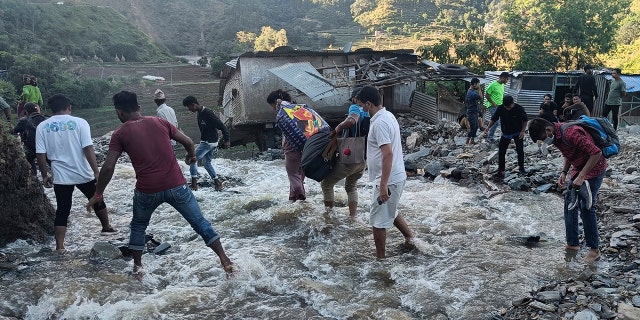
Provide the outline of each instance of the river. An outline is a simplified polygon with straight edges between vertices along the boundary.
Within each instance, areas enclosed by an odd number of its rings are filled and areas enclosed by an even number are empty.
[[[553,194],[536,194],[529,192],[509,192],[488,198],[484,188],[468,189],[439,178],[433,182],[418,178],[408,179],[399,209],[417,236],[417,250],[404,251],[402,235],[394,228],[388,232],[386,260],[375,260],[371,227],[367,224],[371,187],[364,178],[359,182],[360,202],[356,219],[349,218],[343,186],[336,187],[336,201],[342,205],[325,214],[319,182],[306,180],[307,202],[288,202],[288,184],[283,161],[214,159],[214,167],[229,184],[223,193],[204,186],[195,192],[204,213],[222,236],[222,242],[228,254],[240,270],[235,278],[227,280],[216,257],[175,210],[164,204],[155,212],[148,230],[156,239],[173,245],[164,255],[144,254],[143,262],[146,275],[140,282],[130,276],[131,260],[92,261],[88,255],[97,241],[109,241],[115,244],[126,243],[135,175],[130,164],[119,164],[104,195],[111,214],[112,225],[121,231],[115,236],[100,236],[98,220],[85,212],[83,196],[76,190],[66,242],[69,253],[61,255],[41,249],[54,247],[53,242],[42,245],[19,240],[1,249],[3,253],[21,254],[28,257],[19,269],[2,274],[0,282],[0,315],[28,319],[442,319],[485,319],[492,310],[507,305],[550,280],[566,276],[570,270],[563,259],[564,231],[561,199]],[[545,233],[547,241],[528,247],[512,236],[535,235]],[[54,194],[50,188],[47,193],[54,203]],[[181,164],[187,176],[188,166]]]

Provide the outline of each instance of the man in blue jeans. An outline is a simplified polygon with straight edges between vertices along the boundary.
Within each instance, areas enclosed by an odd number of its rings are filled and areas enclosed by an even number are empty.
[[[579,214],[583,224],[585,241],[589,251],[584,260],[588,262],[594,262],[600,258],[598,228],[595,207],[598,192],[603,180],[607,167],[607,162],[600,149],[595,144],[591,135],[578,125],[569,126],[562,133],[562,124],[549,122],[543,119],[538,118],[532,120],[529,124],[529,134],[533,141],[543,140],[547,145],[553,143],[560,151],[564,158],[563,166],[558,181],[559,186],[564,186],[568,183],[570,188],[565,195],[564,211],[567,246],[565,250],[574,252],[580,249],[579,242]]]
[[[177,210],[189,223],[194,230],[218,256],[225,272],[228,276],[233,274],[233,264],[227,256],[220,241],[220,237],[210,224],[203,216],[196,200],[188,186],[174,155],[171,139],[183,145],[187,151],[186,164],[193,164],[196,159],[192,140],[167,121],[157,117],[141,116],[136,94],[132,92],[122,91],[113,96],[113,101],[118,117],[123,124],[113,132],[109,145],[109,150],[100,173],[95,193],[87,206],[88,210],[103,199],[103,193],[114,172],[117,160],[123,151],[129,155],[137,178],[133,201],[133,214],[130,226],[131,230],[129,244],[134,262],[133,275],[141,278],[141,259],[145,244],[145,232],[153,212],[161,203],[168,203]]]
[[[201,141],[195,150],[195,154],[198,161],[203,160],[204,166],[211,178],[214,182],[215,190],[220,192],[224,187],[223,182],[219,179],[211,162],[218,147],[218,130],[222,131],[224,141],[222,146],[226,148],[230,147],[230,135],[227,128],[211,109],[205,107],[200,105],[195,97],[191,96],[187,96],[183,101],[183,106],[187,107],[192,113],[197,113],[197,120],[201,135]],[[191,164],[190,169],[191,178],[192,178],[190,186],[192,190],[197,190],[197,180],[199,176],[197,168],[197,161]]]

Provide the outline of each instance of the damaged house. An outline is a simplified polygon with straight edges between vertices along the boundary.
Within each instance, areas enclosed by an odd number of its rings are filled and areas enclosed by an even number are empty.
[[[305,103],[311,106],[329,122],[335,124],[343,119],[349,106],[348,98],[352,89],[357,86],[372,85],[382,90],[385,108],[395,113],[414,112],[419,115],[423,115],[429,120],[435,121],[443,114],[438,112],[438,105],[435,100],[426,95],[415,96],[417,87],[424,82],[446,80],[469,81],[473,75],[468,73],[465,67],[451,64],[441,65],[428,61],[421,61],[411,50],[375,51],[368,49],[360,49],[353,52],[343,52],[331,51],[326,52],[287,50],[280,49],[269,52],[246,53],[227,63],[221,73],[220,96],[219,103],[222,107],[221,118],[232,131],[232,145],[237,145],[255,142],[261,150],[275,146],[274,112],[266,102],[267,95],[274,90],[282,89],[288,92],[297,103]]]

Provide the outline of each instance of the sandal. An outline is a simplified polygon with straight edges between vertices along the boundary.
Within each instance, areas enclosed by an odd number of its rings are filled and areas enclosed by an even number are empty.
[[[118,231],[112,227],[107,228],[109,229],[104,229],[101,231],[101,235],[112,235],[117,233]]]

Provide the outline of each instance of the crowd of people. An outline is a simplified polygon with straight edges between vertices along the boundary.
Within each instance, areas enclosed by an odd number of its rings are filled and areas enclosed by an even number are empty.
[[[175,111],[167,105],[165,93],[159,89],[154,94],[157,116],[142,116],[136,93],[122,91],[113,96],[112,101],[118,118],[122,123],[112,134],[106,159],[99,171],[88,122],[71,114],[71,101],[63,94],[52,95],[46,102],[52,116],[44,116],[40,109],[43,103],[35,77],[25,76],[20,112],[24,112],[13,131],[25,143],[25,156],[35,175],[39,169],[44,186],[54,190],[57,205],[54,224],[56,252],[65,253],[64,239],[75,187],[88,199],[87,210],[93,210],[100,221],[102,233],[111,234],[119,232],[109,224],[108,210],[103,194],[114,173],[117,160],[124,151],[128,154],[136,174],[129,242],[134,264],[133,275],[142,276],[142,254],[145,247],[145,232],[153,212],[161,203],[168,203],[177,210],[218,257],[225,272],[231,277],[236,270],[221,244],[220,236],[204,217],[192,191],[198,189],[198,161],[202,161],[216,191],[223,191],[224,185],[211,163],[219,147],[230,147],[230,131],[212,110],[200,104],[194,96],[184,97],[182,105],[196,115],[201,140],[197,145],[179,129]],[[595,261],[600,257],[595,205],[607,162],[589,134],[578,125],[562,131],[562,123],[593,114],[593,101],[597,96],[591,66],[585,66],[585,73],[578,82],[575,93],[565,95],[563,104],[558,106],[551,95],[544,95],[538,117],[530,121],[523,107],[516,103],[513,97],[505,94],[504,87],[511,75],[504,72],[482,92],[480,79],[472,78],[465,99],[465,117],[469,127],[466,144],[474,144],[478,129],[483,130],[489,143],[495,143],[496,126],[502,127],[498,145],[498,167],[493,176],[498,179],[504,177],[506,169],[506,151],[512,140],[516,146],[519,174],[526,174],[523,141],[527,128],[531,139],[555,145],[565,158],[558,184],[571,188],[565,199],[566,250],[579,250],[578,215],[584,223],[586,245],[591,249],[584,260]],[[366,162],[349,164],[338,162],[321,182],[324,206],[329,210],[334,206],[334,187],[344,178],[350,216],[355,216],[358,208],[357,182],[367,170],[369,180],[374,186],[370,199],[369,214],[377,258],[385,258],[386,231],[394,225],[402,234],[408,247],[413,247],[414,234],[397,210],[406,180],[400,129],[396,117],[382,105],[382,97],[377,87],[366,86],[353,89],[346,118],[330,131],[329,138],[366,136]],[[302,150],[294,147],[289,136],[283,130],[282,145],[289,184],[289,201],[306,201],[305,174],[301,166]],[[616,129],[621,99],[626,93],[625,83],[620,79],[621,69],[615,69],[603,116],[612,111]],[[286,91],[279,89],[268,94],[266,101],[277,114],[285,104],[295,103]],[[175,156],[176,145],[184,147],[187,153],[185,161],[190,168],[191,182],[187,183]],[[0,98],[0,105],[11,122],[10,109]],[[492,116],[485,128],[481,121],[484,111]]]

